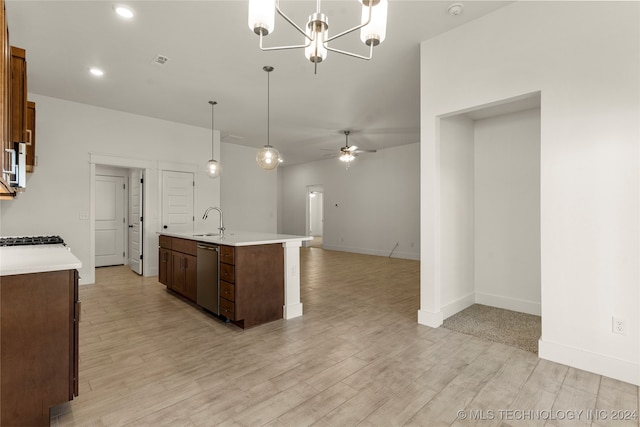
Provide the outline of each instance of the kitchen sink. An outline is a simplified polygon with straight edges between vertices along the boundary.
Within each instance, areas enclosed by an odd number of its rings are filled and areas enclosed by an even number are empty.
[[[200,237],[215,236],[219,236],[219,233],[201,233],[199,234],[193,234],[194,237]]]

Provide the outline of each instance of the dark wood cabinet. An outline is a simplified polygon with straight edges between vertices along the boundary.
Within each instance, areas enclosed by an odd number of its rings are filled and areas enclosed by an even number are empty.
[[[2,170],[13,171],[12,156],[7,150],[14,150],[14,143],[26,143],[25,172],[32,173],[36,164],[35,149],[35,103],[28,103],[27,98],[28,92],[26,51],[18,47],[10,46],[5,5],[4,0],[0,0],[0,131],[1,148],[0,157]],[[9,182],[16,178],[10,173],[0,175],[0,199],[11,199],[16,196],[16,191],[10,187]]]
[[[0,0],[0,157],[2,170],[11,170],[11,157],[4,149],[13,149],[13,144],[10,132],[10,79],[11,75],[10,66],[10,53],[9,38],[4,0]],[[16,194],[15,190],[10,187],[8,183],[9,177],[6,177],[0,170],[0,199],[13,199]]]
[[[242,246],[232,246],[219,244],[219,274],[220,284],[219,291],[220,315],[225,317],[241,328],[246,328],[282,318],[284,302],[284,249],[282,244],[273,244]],[[159,281],[170,289],[195,302],[197,297],[197,241],[161,235],[159,239]]]
[[[173,239],[170,237],[161,235],[159,238],[159,282],[165,285],[170,289],[172,288],[172,241]]]
[[[1,398],[0,426],[48,426],[50,419],[50,407],[71,400],[78,395],[78,352],[80,305],[78,294],[78,274],[75,269],[51,272],[3,276],[0,285],[0,340],[1,356],[0,367]]]
[[[26,50],[11,45],[10,50],[11,54],[10,59],[11,81],[10,97],[11,113],[11,134],[12,142],[28,142],[27,109],[27,73]]]
[[[220,314],[226,317],[242,328],[246,328],[282,318],[284,301],[284,252],[281,244],[270,244],[235,247],[220,245]]]
[[[165,285],[170,288],[172,287],[171,279],[172,277],[172,266],[171,251],[172,250],[160,247],[159,250],[159,282]]]
[[[187,239],[173,238],[161,235],[159,238],[159,282],[165,285],[170,289],[195,302],[197,297],[197,271],[196,242]]]
[[[175,251],[172,251],[172,266],[171,264],[172,274],[171,289],[177,292],[195,302],[197,295],[197,277],[196,256],[195,256]]]
[[[245,328],[283,318],[284,296],[284,249],[282,244],[265,244],[267,245],[245,246],[235,247],[234,261],[235,323],[242,328]]]

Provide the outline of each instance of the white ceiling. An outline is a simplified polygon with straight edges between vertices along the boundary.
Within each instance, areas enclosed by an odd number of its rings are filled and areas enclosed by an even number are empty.
[[[374,50],[374,60],[365,61],[330,52],[325,62],[319,64],[317,76],[301,50],[265,52],[259,50],[257,37],[247,26],[247,0],[221,1],[55,1],[6,0],[11,45],[27,49],[29,92],[206,128],[211,128],[211,108],[207,101],[216,99],[215,127],[222,131],[223,141],[257,148],[266,144],[267,112],[267,74],[261,69],[265,64],[276,67],[271,74],[271,144],[280,150],[286,165],[324,159],[328,149],[338,150],[344,143],[343,129],[353,130],[348,141],[365,149],[379,149],[418,142],[420,121],[419,43],[475,19],[509,3],[505,1],[465,1],[463,15],[450,16],[446,10],[455,1],[390,1],[387,40]],[[328,15],[331,35],[355,25],[360,18],[360,3],[356,0],[322,2],[322,11]],[[275,30],[265,41],[267,46],[301,43],[300,35],[277,16]],[[315,8],[316,1],[282,1],[280,7],[302,27]],[[356,33],[334,41],[332,46],[364,54],[368,52]],[[137,16],[126,22],[112,11],[115,3],[125,3],[135,10]],[[87,70],[93,66],[104,68],[106,74],[101,78],[92,77]],[[152,62],[157,53],[169,57],[164,67]]]

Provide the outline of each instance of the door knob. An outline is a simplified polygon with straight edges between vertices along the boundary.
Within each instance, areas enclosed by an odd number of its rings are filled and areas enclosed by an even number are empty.
[[[131,228],[135,227],[132,225],[127,226],[130,228]]]
[[[163,228],[166,229],[169,227],[166,225],[164,225]]]

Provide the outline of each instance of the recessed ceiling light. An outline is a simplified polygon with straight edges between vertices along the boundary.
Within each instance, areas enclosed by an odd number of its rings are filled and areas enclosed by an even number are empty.
[[[117,14],[122,17],[129,19],[133,17],[134,13],[132,9],[126,6],[120,5],[116,5],[118,6],[114,6],[114,9]]]
[[[100,77],[104,75],[104,71],[98,68],[94,67],[91,67],[89,71],[92,75]]]

